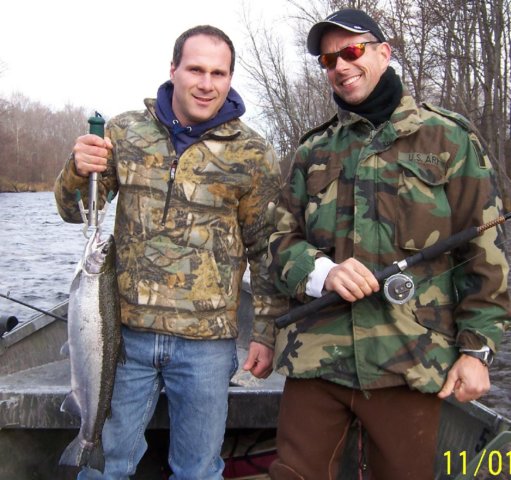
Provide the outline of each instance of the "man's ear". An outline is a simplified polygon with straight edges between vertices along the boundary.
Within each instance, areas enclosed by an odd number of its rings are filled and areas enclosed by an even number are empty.
[[[382,42],[379,46],[378,45],[380,54],[382,55],[385,63],[385,70],[388,65],[389,65],[391,57],[391,49],[390,45],[386,42]]]

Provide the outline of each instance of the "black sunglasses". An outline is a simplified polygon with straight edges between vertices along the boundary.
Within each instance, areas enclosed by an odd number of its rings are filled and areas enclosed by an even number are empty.
[[[368,42],[363,42],[349,45],[336,52],[329,53],[325,53],[318,56],[318,61],[321,67],[325,69],[334,69],[336,66],[338,57],[339,57],[346,61],[352,62],[361,57],[365,52],[365,45],[367,44],[382,43],[377,41],[366,41]]]

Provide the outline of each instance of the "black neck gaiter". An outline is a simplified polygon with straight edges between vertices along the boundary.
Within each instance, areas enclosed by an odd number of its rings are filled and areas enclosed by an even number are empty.
[[[364,101],[356,105],[352,105],[344,101],[335,93],[333,94],[336,104],[343,110],[355,113],[369,120],[372,124],[376,126],[390,119],[392,114],[400,102],[403,90],[402,83],[392,67],[388,67],[371,93]]]

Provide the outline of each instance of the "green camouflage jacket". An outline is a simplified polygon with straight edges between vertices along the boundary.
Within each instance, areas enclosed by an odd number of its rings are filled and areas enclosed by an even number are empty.
[[[107,170],[101,177],[99,185],[102,206],[109,191],[118,194],[114,233],[117,249],[117,267],[123,323],[133,328],[177,335],[189,338],[234,338],[238,334],[237,316],[243,273],[249,260],[254,316],[252,339],[271,347],[274,343],[274,317],[282,313],[283,301],[270,280],[266,263],[268,238],[272,228],[267,211],[269,202],[275,202],[281,187],[279,166],[273,149],[255,132],[237,118],[208,131],[178,159],[166,128],[156,119],[153,100],[146,100],[147,111],[124,113],[108,122],[105,135],[110,137],[114,146]],[[56,181],[55,192],[59,213],[65,221],[76,223],[81,222],[75,191],[79,190],[86,206],[88,195],[88,179],[77,175],[74,162],[69,160]]]
[[[277,232],[270,237],[270,269],[278,288],[287,295],[303,302],[310,301],[305,292],[307,279],[318,256],[327,256],[337,263],[353,256],[373,271],[377,271],[461,230],[490,221],[501,214],[501,204],[490,163],[463,117],[425,105],[420,109],[406,91],[390,120],[377,129],[361,117],[342,111],[328,123],[309,133],[297,151],[282,203],[276,211]],[[308,316],[278,333],[276,344],[276,369],[285,375],[304,378],[319,377],[351,387],[367,390],[405,384],[424,392],[437,392],[443,384],[448,371],[459,355],[458,346],[479,348],[486,343],[494,352],[498,347],[509,312],[507,285],[508,267],[503,249],[504,234],[501,226],[491,229],[457,250],[411,268],[406,272],[415,281],[416,293],[408,303],[397,305],[386,302],[380,292],[353,304],[339,304]]]

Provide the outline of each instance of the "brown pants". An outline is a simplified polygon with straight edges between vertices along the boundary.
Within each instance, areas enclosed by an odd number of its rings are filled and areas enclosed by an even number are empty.
[[[405,387],[396,387],[370,391],[368,399],[361,391],[343,387],[320,379],[293,379],[287,378],[280,407],[277,435],[277,447],[279,458],[270,466],[270,475],[273,480],[334,480],[343,478],[339,463],[351,422],[357,416],[367,433],[367,459],[370,471],[370,478],[376,480],[433,480],[440,413],[442,401],[433,394],[424,394]]]

